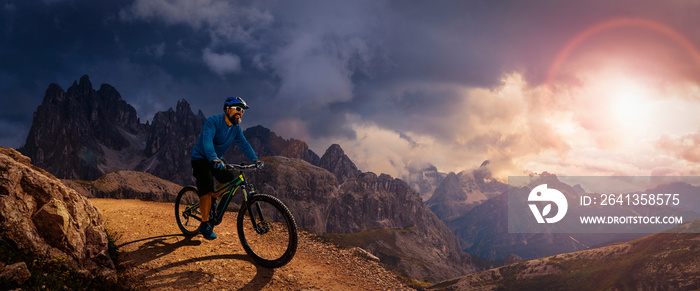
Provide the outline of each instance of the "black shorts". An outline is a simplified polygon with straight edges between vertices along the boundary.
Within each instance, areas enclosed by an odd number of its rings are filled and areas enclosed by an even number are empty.
[[[219,183],[226,183],[231,181],[235,179],[235,174],[230,171],[222,170],[215,169],[209,161],[205,160],[192,160],[191,162],[193,170],[193,175],[196,180],[196,185],[198,189],[198,193],[200,197],[206,194],[210,193],[214,191],[213,177],[215,177]]]

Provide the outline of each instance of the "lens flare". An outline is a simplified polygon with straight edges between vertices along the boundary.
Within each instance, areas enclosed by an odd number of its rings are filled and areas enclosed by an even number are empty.
[[[547,87],[551,88],[554,80],[564,62],[574,49],[586,40],[591,37],[602,32],[612,29],[626,27],[636,27],[659,33],[668,37],[682,47],[689,53],[692,60],[700,67],[700,53],[688,39],[674,29],[666,25],[650,20],[638,18],[616,18],[598,23],[583,30],[571,39],[567,43],[558,53],[549,69],[546,81]]]

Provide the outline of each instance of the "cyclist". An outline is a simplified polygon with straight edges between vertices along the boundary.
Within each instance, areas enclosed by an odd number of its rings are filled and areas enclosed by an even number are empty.
[[[213,176],[220,183],[225,183],[235,179],[235,175],[226,169],[225,163],[221,157],[234,140],[238,146],[251,161],[258,164],[262,163],[258,158],[243,134],[240,125],[244,111],[250,108],[241,97],[228,97],[225,102],[223,108],[224,114],[211,116],[206,120],[201,133],[192,151],[191,162],[200,200],[200,209],[202,216],[202,222],[199,228],[200,233],[209,241],[218,238],[213,232],[214,223],[209,218],[211,209],[218,194],[214,194]]]

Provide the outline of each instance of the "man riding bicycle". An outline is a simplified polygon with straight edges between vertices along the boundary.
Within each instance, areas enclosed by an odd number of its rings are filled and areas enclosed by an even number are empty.
[[[214,225],[209,219],[210,211],[218,194],[214,193],[213,176],[220,183],[226,183],[236,178],[232,172],[226,170],[226,165],[222,158],[223,154],[234,141],[247,157],[254,163],[262,163],[244,136],[240,126],[243,113],[249,108],[245,101],[239,97],[228,97],[223,105],[224,114],[210,116],[205,123],[202,131],[192,151],[191,162],[200,200],[200,208],[202,219],[199,231],[208,241],[218,238],[213,232]]]

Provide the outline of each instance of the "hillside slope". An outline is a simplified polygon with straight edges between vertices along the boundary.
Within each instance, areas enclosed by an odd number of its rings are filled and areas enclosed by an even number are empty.
[[[116,244],[120,249],[119,261],[129,280],[137,289],[150,290],[175,289],[224,290],[412,290],[375,261],[365,259],[359,251],[351,249],[340,249],[332,245],[319,241],[317,236],[301,232],[299,248],[295,257],[288,265],[277,269],[265,269],[254,264],[241,247],[235,228],[235,213],[227,213],[222,224],[214,228],[219,239],[208,242],[199,235],[188,239],[182,235],[175,222],[172,203],[151,202],[127,199],[113,199],[91,198],[91,202],[103,213],[106,227],[118,237]]]
[[[401,232],[401,246],[396,246],[394,237],[381,237],[371,243],[358,245],[380,258],[382,263],[395,266],[402,270],[405,276],[422,281],[435,283],[447,279],[475,272],[478,268],[472,263],[471,256],[461,250],[457,238],[425,205],[418,194],[404,182],[385,174],[377,175],[370,172],[363,173],[356,177],[349,173],[332,173],[325,169],[314,166],[302,160],[276,156],[261,158],[265,163],[265,170],[250,172],[247,177],[255,184],[257,192],[270,194],[279,198],[287,205],[294,215],[300,228],[308,230],[320,235],[331,233],[340,234],[349,234],[366,231],[409,229],[413,231]],[[381,251],[389,247],[396,252]],[[346,180],[340,185],[338,180]],[[327,152],[322,160],[327,158]]]
[[[75,190],[80,194],[89,198],[137,199],[162,202],[173,202],[182,188],[181,186],[166,180],[157,177],[148,173],[135,171],[117,171],[106,174],[94,181],[76,180],[62,180],[62,183]]]
[[[698,290],[700,286],[700,233],[700,219],[675,228],[690,228],[693,233],[658,233],[625,243],[619,243],[595,249],[557,255],[518,263],[450,280],[434,285],[429,289],[442,290],[493,290],[497,289],[516,290]]]

